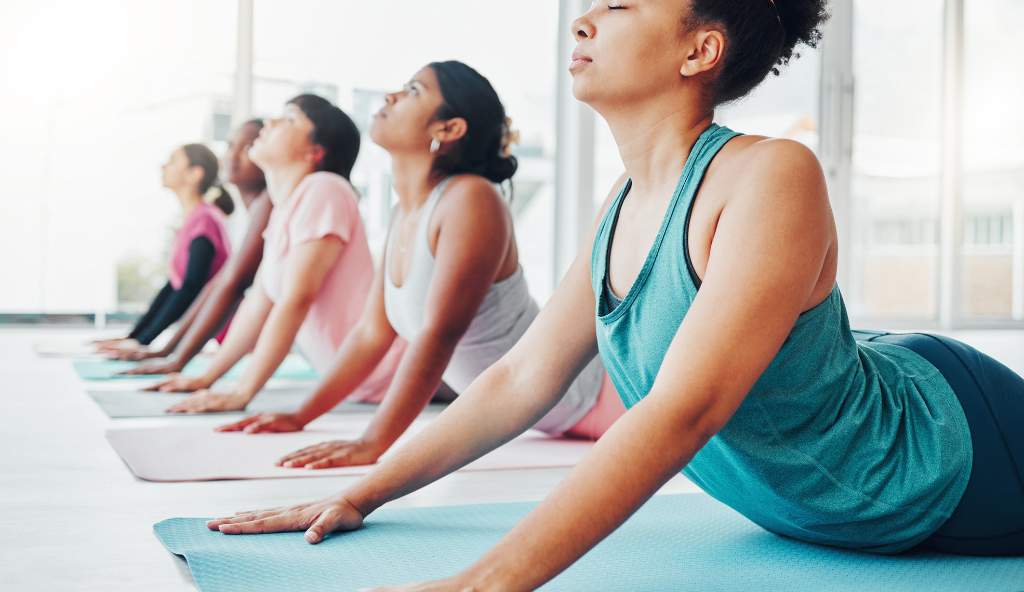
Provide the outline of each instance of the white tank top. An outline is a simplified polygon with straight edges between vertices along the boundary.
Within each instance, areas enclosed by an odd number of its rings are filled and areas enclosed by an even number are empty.
[[[476,377],[506,354],[522,336],[539,312],[539,307],[529,292],[523,271],[520,266],[513,275],[491,286],[470,325],[457,345],[444,375],[444,381],[457,393],[462,393]],[[402,338],[411,343],[423,328],[425,321],[425,304],[433,274],[435,261],[430,249],[428,232],[430,219],[449,181],[445,180],[435,187],[424,206],[413,239],[411,258],[402,287],[394,286],[390,253],[394,241],[389,239],[384,268],[384,291],[386,314],[393,328]],[[596,403],[604,378],[604,368],[596,356],[569,387],[558,404],[533,427],[558,436],[578,423]]]

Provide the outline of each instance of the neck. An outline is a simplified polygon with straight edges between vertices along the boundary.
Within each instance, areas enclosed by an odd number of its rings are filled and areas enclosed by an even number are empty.
[[[186,216],[196,207],[202,202],[202,196],[193,188],[185,188],[175,192],[177,196],[184,215]]]
[[[669,191],[677,184],[680,172],[692,148],[700,134],[712,123],[714,116],[713,110],[694,108],[696,101],[681,101],[677,100],[661,105],[644,104],[632,109],[615,110],[602,113],[612,131],[628,176],[639,193]]]
[[[420,154],[404,155],[392,154],[392,173],[393,185],[399,199],[399,206],[404,212],[415,211],[428,199],[431,192],[442,179],[432,171],[433,157]]]
[[[255,200],[266,192],[266,186],[262,184],[253,185],[249,186],[236,184],[241,199],[245,208],[249,209]]]
[[[305,177],[314,171],[306,164],[296,164],[277,167],[268,167],[264,170],[266,182],[266,189],[273,203],[277,205],[286,202],[304,177]]]

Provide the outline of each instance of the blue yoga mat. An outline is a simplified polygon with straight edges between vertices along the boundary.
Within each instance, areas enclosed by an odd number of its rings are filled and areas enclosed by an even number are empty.
[[[772,535],[704,494],[656,496],[614,534],[543,589],[575,591],[713,591],[718,590],[807,592],[812,591],[961,592],[965,591],[1012,592],[1024,591],[1024,558],[974,558],[933,554],[911,554],[893,557],[856,553],[807,544]],[[295,590],[356,590],[366,587],[414,582],[451,576],[476,560],[535,505],[520,503],[430,508],[381,510],[371,516],[363,530],[331,536],[316,547],[305,543],[302,533],[229,536],[207,530],[204,518],[175,518],[155,524],[155,533],[170,552],[185,557],[198,587],[205,592]]]
[[[117,373],[136,367],[137,362],[110,360],[75,360],[73,364],[74,369],[83,380],[157,379],[162,375],[142,375],[124,376]],[[295,354],[290,354],[285,359],[272,377],[281,380],[318,380],[318,375],[305,359]],[[202,374],[210,366],[211,358],[207,357],[196,357],[185,367],[184,374],[196,376]],[[225,375],[223,379],[232,380],[240,378],[249,360],[246,356]]]

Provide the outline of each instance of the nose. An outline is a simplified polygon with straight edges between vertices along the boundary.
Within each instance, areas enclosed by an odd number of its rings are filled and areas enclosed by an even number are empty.
[[[589,17],[590,12],[589,11],[573,21],[571,25],[571,31],[575,40],[580,41],[587,39],[593,39],[596,31]]]
[[[399,92],[392,92],[386,94],[384,98],[386,105],[391,106],[397,101]]]

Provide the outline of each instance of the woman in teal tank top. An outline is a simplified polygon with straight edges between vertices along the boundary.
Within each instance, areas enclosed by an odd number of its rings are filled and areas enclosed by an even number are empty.
[[[509,440],[547,410],[596,349],[629,409],[557,489],[474,565],[448,579],[409,590],[530,590],[549,581],[618,527],[672,476],[683,470],[695,483],[767,530],[806,542],[880,553],[895,553],[921,545],[963,553],[1024,554],[1024,435],[1024,382],[1006,368],[959,343],[932,336],[852,332],[836,282],[837,236],[823,176],[814,154],[795,142],[740,135],[713,123],[715,107],[745,95],[792,56],[796,43],[816,43],[825,14],[824,1],[625,0],[596,3],[572,25],[578,44],[571,62],[574,95],[603,115],[614,135],[627,172],[612,190],[600,215],[591,247],[584,249],[539,317],[514,349],[477,379],[444,413],[361,481],[337,495],[315,503],[213,520],[208,526],[227,534],[305,529],[308,542],[319,543],[327,533],[357,529],[375,508],[437,479]]]

